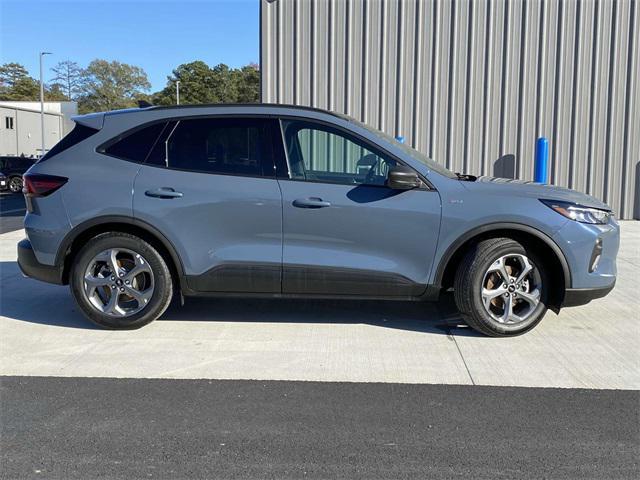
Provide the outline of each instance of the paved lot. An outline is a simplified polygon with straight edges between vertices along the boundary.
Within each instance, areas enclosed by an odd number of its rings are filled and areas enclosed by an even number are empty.
[[[640,389],[640,302],[636,286],[640,271],[640,222],[623,222],[618,285],[609,296],[585,306],[562,311],[559,317],[551,312],[534,331],[514,339],[488,339],[458,325],[457,314],[446,302],[434,305],[372,302],[330,302],[242,300],[188,300],[184,308],[174,307],[160,320],[136,332],[113,332],[94,329],[77,310],[67,288],[48,285],[22,277],[15,262],[15,244],[24,234],[20,230],[0,235],[0,344],[1,350],[0,375],[208,379],[235,379],[415,383],[611,389]]]
[[[275,478],[363,478],[458,478],[462,479],[565,478],[638,479],[640,472],[637,461],[640,455],[637,422],[638,392],[624,391],[425,385],[183,380],[94,379],[38,377],[4,378],[1,383],[2,470],[6,478],[88,479],[97,478]]]
[[[24,198],[22,194],[14,194],[4,191],[0,193],[0,234],[23,229],[22,222],[26,210]]]

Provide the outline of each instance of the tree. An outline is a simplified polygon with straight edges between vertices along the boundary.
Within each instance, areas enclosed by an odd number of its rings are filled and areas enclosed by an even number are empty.
[[[16,63],[6,63],[0,66],[0,87],[13,88],[19,81],[29,77],[27,69],[23,65]]]
[[[34,101],[39,100],[39,93],[40,91],[39,82],[28,76],[15,81],[14,85],[10,88],[3,90],[0,94],[0,99],[4,100],[23,101]]]
[[[59,85],[61,90],[63,90],[67,100],[73,100],[80,92],[82,81],[82,70],[77,63],[69,60],[59,62],[56,66],[51,68],[55,76],[53,79],[54,84]]]
[[[212,75],[211,80],[211,87],[212,103],[237,103],[237,84],[235,80],[234,70],[230,69],[226,64],[218,64],[211,69]]]
[[[83,72],[81,93],[78,98],[79,104],[79,111],[83,113],[110,110],[136,106],[136,99],[151,87],[145,71],[139,67],[115,61],[109,61],[97,59],[92,61]]]
[[[53,84],[45,86],[45,101],[56,102],[61,102],[68,101],[67,95],[61,88],[59,84]]]
[[[39,97],[39,85],[37,81],[29,76],[25,67],[17,63],[7,63],[0,66],[0,100],[9,100],[20,101],[37,100]]]
[[[237,86],[237,102],[242,103],[257,103],[260,98],[260,76],[259,65],[252,63],[234,71],[236,77],[235,82]]]
[[[213,82],[211,69],[204,61],[195,61],[186,64],[182,64],[172,71],[172,75],[167,77],[167,86],[162,90],[153,95],[153,103],[160,105],[174,105],[176,102],[176,82],[180,80],[181,103],[190,104],[212,103],[212,95],[211,91]]]
[[[17,63],[8,63],[0,66],[0,100],[23,101],[39,101],[40,97],[40,89],[39,82],[33,78],[29,76],[28,72],[25,67]],[[61,90],[60,85],[54,83],[50,85],[45,85],[45,101],[63,101],[67,100],[67,95]]]
[[[219,64],[211,68],[204,61],[194,61],[177,67],[167,79],[167,87],[153,95],[153,103],[160,105],[172,105],[176,103],[176,82],[180,80],[180,91],[181,103],[188,104],[221,103],[255,102],[259,101],[259,71],[256,64],[251,64],[239,69],[232,69],[224,64]]]

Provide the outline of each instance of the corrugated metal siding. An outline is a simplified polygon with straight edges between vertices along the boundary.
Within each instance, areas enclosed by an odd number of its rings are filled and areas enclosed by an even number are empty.
[[[345,113],[393,135],[403,135],[408,143],[455,171],[532,179],[535,138],[548,136],[551,148],[551,183],[587,192],[609,203],[621,218],[640,218],[640,7],[637,0],[483,0],[467,1],[315,0],[261,0],[261,33],[262,101],[306,105]]]

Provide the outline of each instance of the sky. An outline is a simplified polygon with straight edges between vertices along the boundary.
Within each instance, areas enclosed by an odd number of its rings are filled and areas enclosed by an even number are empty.
[[[49,68],[59,61],[72,60],[84,67],[93,59],[115,60],[139,66],[145,70],[152,85],[152,92],[164,88],[167,77],[176,66],[195,60],[202,60],[212,66],[222,62],[235,68],[252,62],[259,63],[259,0],[139,0],[135,1],[117,0],[104,1],[88,0],[59,1],[55,0],[0,0],[0,63],[16,62],[23,64],[34,78],[39,78],[38,55],[40,51],[54,52],[45,58],[45,81],[50,80],[53,75]]]

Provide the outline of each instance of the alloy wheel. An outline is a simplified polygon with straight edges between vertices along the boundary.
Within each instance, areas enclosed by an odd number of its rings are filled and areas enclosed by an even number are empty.
[[[21,192],[23,187],[23,183],[22,178],[18,177],[12,177],[9,182],[9,186],[8,184],[9,189],[12,193],[16,193]]]
[[[122,248],[114,248],[103,251],[94,257],[88,265],[83,278],[83,294],[92,306],[101,313],[116,317],[126,317],[136,314],[144,308],[153,296],[154,288],[154,275],[148,261],[141,255],[131,250]]]
[[[484,275],[481,294],[483,305],[488,314],[497,322],[510,325],[519,324],[527,321],[539,305],[542,285],[540,273],[533,262],[527,256],[520,254],[508,254],[502,256],[493,262]]]

